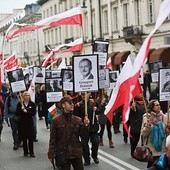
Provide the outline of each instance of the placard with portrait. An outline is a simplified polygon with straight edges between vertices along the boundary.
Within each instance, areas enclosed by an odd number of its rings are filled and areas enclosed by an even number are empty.
[[[73,78],[74,86],[73,84],[74,90],[74,92],[81,92],[94,91],[98,91],[99,87],[98,82],[98,55],[96,54],[90,54],[88,55],[83,55],[73,56]]]
[[[56,102],[60,101],[60,100],[62,97],[62,79],[60,78],[46,78],[45,80],[45,84],[46,92],[47,102]]]
[[[45,82],[45,67],[41,67],[35,66],[33,68],[34,77],[33,75],[35,83],[44,84]]]
[[[109,69],[103,69],[99,70],[99,89],[105,88],[109,88],[110,84],[109,77]]]
[[[115,84],[117,80],[119,75],[119,71],[118,70],[116,71],[109,71],[109,77],[110,85],[110,89],[113,89],[115,86]]]
[[[62,69],[61,71],[63,86],[62,84],[63,90],[68,91],[73,91],[73,74],[72,70],[68,69]]]
[[[159,76],[160,74],[159,79],[159,100],[162,101],[169,101],[170,99],[170,68],[163,68],[159,69]]]
[[[160,61],[156,62],[150,63],[150,69],[152,82],[158,82],[159,70],[159,69],[163,67],[163,65],[162,61]]]
[[[26,86],[24,78],[23,70],[21,69],[17,69],[15,70],[14,70],[7,72],[8,78],[12,91],[13,92],[17,92],[24,91],[26,90]]]
[[[93,52],[94,54],[98,54],[99,59],[98,60],[99,65],[101,66],[105,66],[107,62],[107,58],[108,52],[109,42],[107,41],[103,41],[95,40],[93,46]]]

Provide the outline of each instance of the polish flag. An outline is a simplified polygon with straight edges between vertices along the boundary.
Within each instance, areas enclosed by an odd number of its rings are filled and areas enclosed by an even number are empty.
[[[4,61],[4,69],[8,71],[17,69],[18,67],[19,69],[19,63],[18,58],[15,53],[13,54],[8,58]]]
[[[18,34],[24,32],[32,31],[40,28],[47,27],[52,27],[60,25],[82,25],[82,12],[81,7],[75,7],[65,12],[52,16],[51,16],[40,21],[39,21],[32,26],[28,25],[19,29],[18,29],[11,34],[12,35],[6,35],[7,39],[11,39]],[[24,24],[19,25],[18,23],[14,24],[9,28],[12,29],[15,25],[19,26],[21,26]],[[8,28],[8,34],[10,30]]]
[[[42,66],[47,67],[48,64],[52,62],[50,61],[54,59],[54,55],[53,51],[50,51],[50,52],[47,56],[42,65]]]
[[[66,67],[66,63],[65,58],[62,58],[62,62],[60,64],[58,68],[60,70],[61,69],[65,69]]]
[[[28,94],[29,93],[31,97],[31,101],[35,103],[35,82],[34,77],[31,82],[30,86],[28,90]]]
[[[112,69],[112,65],[113,66],[111,61],[111,57],[109,57],[106,65],[104,68],[107,69]]]
[[[112,121],[112,114],[115,109],[124,104],[123,111],[122,115],[123,114],[122,118],[124,124],[128,119],[128,117],[130,102],[135,95],[138,95],[135,92],[136,87],[140,73],[141,68],[143,67],[147,60],[147,58],[149,51],[152,36],[165,20],[168,16],[170,12],[170,0],[164,0],[161,5],[158,17],[156,24],[154,28],[145,40],[137,55],[135,59],[132,68],[132,64],[130,67],[130,63],[126,61],[125,65],[127,62],[129,67],[128,67],[124,65],[122,72],[124,71],[124,77],[121,73],[116,83],[116,88],[113,92],[109,102],[107,106],[106,105],[105,115],[110,119],[108,120]],[[129,75],[126,75],[128,71]],[[123,69],[126,68],[128,69]]]
[[[52,116],[55,116],[57,111],[56,105],[54,103],[48,110]]]

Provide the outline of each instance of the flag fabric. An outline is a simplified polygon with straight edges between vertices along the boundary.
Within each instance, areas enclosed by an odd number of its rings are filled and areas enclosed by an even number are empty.
[[[62,44],[58,46],[54,49],[51,49],[50,53],[48,55],[45,59],[42,65],[42,66],[46,66],[45,67],[50,63],[51,63],[51,59],[55,61],[56,63],[56,58],[54,58],[54,54],[64,53],[66,52],[70,52],[81,51],[83,47],[83,40],[84,39],[80,38],[78,39],[73,42],[71,42],[67,44]],[[61,48],[65,47],[68,49],[63,49]]]
[[[42,21],[39,21],[32,26],[24,24],[22,24],[14,23],[7,32],[6,37],[7,39],[11,39],[18,34],[24,32],[32,31],[40,28],[47,27],[52,27],[60,25],[82,25],[82,12],[81,7],[75,7],[65,12],[52,16],[49,17],[41,20]],[[10,35],[7,35],[14,26],[25,26],[15,31]]]
[[[17,53],[13,53],[11,56],[4,61],[4,69],[7,71],[14,70],[18,68],[19,68],[19,63],[18,58],[16,54]]]
[[[3,48],[4,40],[4,36],[0,36],[0,89],[2,89],[2,86],[3,76],[4,78],[3,73]]]
[[[104,68],[107,69],[111,69],[112,67],[111,57],[109,57],[106,65]]]
[[[31,82],[30,86],[28,90],[28,94],[29,93],[31,97],[31,102],[32,100],[35,104],[35,82],[34,77]]]
[[[54,116],[56,115],[57,109],[55,104],[53,104],[48,110],[51,115]]]
[[[149,51],[152,36],[161,25],[170,13],[170,0],[164,0],[161,5],[157,21],[155,26],[148,36],[145,40],[138,53],[134,61],[133,66],[129,64],[129,69],[128,67],[124,65],[123,69],[121,70],[123,71],[124,68],[127,68],[125,74],[124,72],[124,77],[121,73],[116,83],[116,87],[115,91],[113,91],[111,98],[107,106],[106,105],[105,115],[110,119],[108,120],[112,121],[112,117],[113,111],[121,105],[124,105],[123,110],[123,114],[122,118],[124,124],[128,119],[128,117],[130,102],[134,96],[138,94],[135,91],[137,83],[138,85],[138,80],[140,73],[141,68],[143,67],[147,60],[147,58]],[[129,74],[130,75],[127,75],[127,71],[128,73],[130,69],[131,70]],[[128,63],[130,63],[126,61],[126,63],[124,64]]]
[[[65,58],[62,58],[62,62],[60,64],[58,68],[60,70],[61,69],[65,69],[66,67],[66,63]]]

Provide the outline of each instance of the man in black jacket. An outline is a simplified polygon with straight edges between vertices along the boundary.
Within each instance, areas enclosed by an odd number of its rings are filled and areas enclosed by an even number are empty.
[[[94,107],[94,104],[90,98],[89,99],[90,95],[91,94],[87,94],[87,112],[90,123],[89,124],[89,131],[88,135],[84,135],[84,136],[82,139],[83,152],[83,156],[85,161],[84,166],[86,166],[90,165],[90,158],[89,143],[88,145],[89,141],[90,140],[92,144],[92,151],[91,155],[95,163],[98,164],[99,162],[98,157],[97,159],[98,153],[99,139],[98,134],[99,126],[95,111],[98,108]],[[83,92],[82,97],[82,101],[81,101],[76,104],[74,113],[75,115],[80,117],[84,120],[85,116],[86,118],[85,109],[85,95]]]

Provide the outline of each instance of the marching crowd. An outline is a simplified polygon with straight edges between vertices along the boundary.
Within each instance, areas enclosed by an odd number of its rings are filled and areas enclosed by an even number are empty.
[[[110,122],[104,114],[105,108],[109,100],[109,95],[107,89],[103,90],[97,94],[95,93],[67,93],[59,102],[55,103],[57,108],[56,113],[52,115],[48,110],[54,103],[46,103],[46,97],[45,84],[36,86],[36,99],[35,103],[31,101],[30,95],[27,90],[21,94],[13,93],[5,86],[2,86],[0,98],[0,141],[3,127],[3,123],[7,123],[10,128],[11,126],[13,141],[13,150],[17,150],[19,147],[23,147],[23,156],[35,158],[34,149],[34,142],[37,142],[36,109],[38,113],[39,120],[45,119],[46,128],[50,130],[49,149],[47,154],[49,159],[58,169],[69,170],[71,166],[76,170],[83,170],[85,166],[90,166],[92,159],[97,164],[99,163],[98,154],[98,147],[104,145],[103,138],[104,131],[106,126],[108,139],[109,147],[114,148],[111,128],[113,128],[114,134],[121,133],[120,129],[122,106],[113,112],[113,122]],[[135,159],[135,153],[137,146],[147,146],[152,153],[152,161],[148,161],[147,168],[151,170],[156,169],[170,169],[170,117],[170,110],[166,108],[161,109],[160,103],[153,90],[150,94],[149,100],[145,99],[143,94],[138,95],[131,101],[129,119],[126,126],[129,128],[130,136],[126,128],[123,129],[124,142],[127,143],[130,138],[131,150],[131,157]],[[90,149],[89,142],[91,142],[91,152]],[[167,110],[165,112],[161,110]]]

